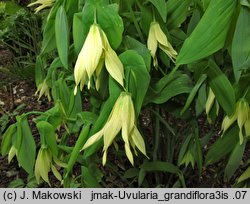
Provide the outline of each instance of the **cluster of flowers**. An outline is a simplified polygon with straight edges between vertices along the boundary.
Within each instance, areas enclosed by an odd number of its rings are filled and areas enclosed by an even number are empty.
[[[116,53],[112,48],[105,33],[100,26],[95,21],[90,27],[89,32],[77,59],[74,70],[74,76],[76,85],[74,91],[75,96],[77,94],[79,84],[81,91],[86,83],[89,90],[90,89],[92,80],[94,81],[96,90],[99,90],[101,84],[100,79],[100,74],[104,66],[113,79],[115,79],[124,89],[124,67]],[[92,145],[103,137],[104,142],[103,153],[103,165],[105,165],[107,158],[107,151],[110,145],[115,142],[115,138],[118,134],[120,132],[125,145],[125,152],[132,165],[134,164],[133,155],[130,148],[131,144],[137,156],[136,147],[147,157],[144,140],[136,126],[136,122],[134,106],[132,99],[131,94],[124,90],[119,96],[110,114],[106,123],[101,130],[89,138],[82,149],[85,149]],[[154,67],[158,68],[158,64],[156,56],[157,46],[166,53],[173,62],[176,59],[177,53],[169,42],[166,36],[162,30],[158,22],[153,21],[150,26],[150,27],[147,45],[153,59]],[[35,9],[36,13],[45,8],[50,7],[54,4],[54,0],[38,0],[35,2],[28,5],[31,6],[39,4],[39,6]],[[39,94],[39,98],[45,94],[50,100],[49,89],[45,81],[39,85],[36,94]],[[39,153],[39,157],[46,151],[42,149]],[[48,179],[44,176],[43,176],[46,180]]]

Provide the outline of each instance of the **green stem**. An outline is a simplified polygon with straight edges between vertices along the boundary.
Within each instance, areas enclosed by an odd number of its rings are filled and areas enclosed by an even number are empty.
[[[174,135],[175,135],[175,133],[172,127],[166,122],[164,118],[162,118],[162,116],[156,111],[150,108],[149,109],[153,114],[157,116],[157,117],[164,126]]]
[[[97,9],[95,7],[94,14],[94,23],[97,24]]]
[[[245,98],[248,92],[250,87],[248,85],[248,87],[243,96],[243,98]]]
[[[32,111],[24,114],[26,115],[24,116],[32,115],[33,114],[40,115],[44,114],[44,112],[36,111]]]
[[[156,116],[155,119],[155,139],[154,143],[153,158],[154,161],[157,161],[158,159],[159,146],[160,142],[160,122],[159,117]],[[156,171],[155,175],[156,183],[159,184],[160,182],[160,178],[158,173]],[[156,105],[156,111],[158,115],[159,113],[159,105]]]
[[[155,116],[156,114],[155,121],[155,140],[154,145],[153,156],[153,160],[156,161],[157,161],[158,157],[157,159],[158,156],[157,155],[159,147],[160,139],[160,121],[158,116],[156,115],[159,115],[159,107],[160,106],[156,105],[156,109],[155,114],[156,112]]]
[[[145,40],[143,36],[142,32],[139,25],[137,21],[133,10],[130,4],[128,3],[129,10],[134,23],[136,29],[138,33],[139,37],[141,41],[141,42],[145,42]]]

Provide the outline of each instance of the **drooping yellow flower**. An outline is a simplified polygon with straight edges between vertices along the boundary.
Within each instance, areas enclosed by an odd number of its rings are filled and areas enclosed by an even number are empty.
[[[150,28],[147,42],[147,46],[150,51],[151,55],[153,58],[154,62],[154,66],[157,67],[158,65],[156,55],[157,47],[158,47],[167,54],[174,63],[177,56],[177,53],[169,42],[166,36],[162,30],[158,22],[154,21],[153,21],[150,26]]]
[[[77,86],[80,84],[81,91],[87,79],[88,81],[88,88],[90,88],[90,81],[93,75],[95,81],[96,89],[98,90],[100,86],[99,76],[104,64],[105,64],[107,70],[112,77],[123,87],[124,70],[123,65],[117,55],[111,47],[105,34],[103,30],[99,26],[98,24],[94,23],[90,28],[90,29],[83,46],[77,59],[74,72],[75,80],[76,85],[74,93],[76,94],[77,90]]]
[[[122,92],[116,102],[112,110],[106,123],[102,129],[98,132],[89,138],[83,147],[82,150],[87,148],[99,140],[103,137],[104,142],[103,153],[103,165],[107,164],[106,163],[107,157],[107,151],[109,147],[112,143],[119,132],[121,131],[122,138],[124,142],[126,156],[127,156],[132,165],[134,164],[133,155],[131,151],[130,146],[131,145],[135,151],[136,156],[137,155],[135,147],[136,147],[147,157],[146,153],[145,144],[143,138],[137,128],[135,122],[135,113],[132,99],[130,93]]]
[[[39,92],[39,94],[38,101],[44,94],[48,99],[50,102],[51,100],[51,98],[49,88],[46,82],[46,78],[42,83],[39,84],[36,92],[35,95],[38,95]]]
[[[211,123],[212,121],[212,120],[209,115],[210,112],[214,104],[215,104],[216,108],[216,114],[218,117],[219,111],[219,105],[211,88],[209,88],[209,91],[207,99],[205,106],[205,110],[207,115],[208,122]]]
[[[39,6],[35,9],[35,13],[37,13],[43,9],[48,7],[52,7],[54,2],[54,0],[38,0],[34,2],[29,4],[28,7],[30,7],[34,5],[40,4],[40,6]]]
[[[231,116],[225,116],[225,118],[223,120],[221,128],[222,134],[223,135],[232,124],[237,120],[237,122],[239,129],[239,138],[240,144],[242,144],[244,139],[244,135],[249,137],[250,133],[250,120],[249,116],[250,114],[250,110],[248,102],[244,99],[242,98],[237,102],[235,111],[233,115]],[[245,133],[243,136],[243,127],[245,129]]]
[[[50,149],[49,149],[45,147],[41,147],[38,153],[35,165],[35,176],[38,184],[40,182],[40,178],[41,178],[50,185],[49,179],[48,175],[51,170],[52,172],[56,178],[60,181],[62,181],[62,177],[53,163],[55,163],[59,166],[61,167],[65,167],[68,166],[57,159],[58,158],[53,157],[51,152]]]

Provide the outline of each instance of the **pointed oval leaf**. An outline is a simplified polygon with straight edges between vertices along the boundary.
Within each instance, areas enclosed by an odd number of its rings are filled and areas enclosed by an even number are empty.
[[[198,24],[192,33],[185,41],[180,51],[176,61],[177,66],[183,64],[187,64],[208,56],[212,54],[217,51],[223,47],[226,39],[228,30],[230,25],[231,19],[236,7],[237,1],[233,0],[211,0],[208,8],[205,12],[203,16]]]
[[[57,12],[55,22],[55,30],[56,44],[59,56],[62,63],[65,68],[68,69],[68,55],[69,39],[68,22],[66,13],[63,6],[60,6],[60,7]]]

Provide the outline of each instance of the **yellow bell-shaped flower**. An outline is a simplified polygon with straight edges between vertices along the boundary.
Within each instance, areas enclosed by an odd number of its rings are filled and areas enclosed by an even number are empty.
[[[207,99],[205,106],[205,109],[207,117],[209,123],[212,123],[212,120],[210,116],[209,115],[210,112],[214,104],[215,104],[216,110],[216,114],[218,117],[219,111],[219,105],[211,88],[209,88],[209,91]]]
[[[133,155],[130,148],[130,145],[135,149],[136,146],[146,157],[146,153],[145,144],[143,138],[138,130],[136,126],[134,106],[130,93],[122,92],[116,102],[112,110],[106,123],[102,129],[98,132],[89,138],[83,147],[82,150],[87,148],[99,140],[103,137],[104,142],[103,153],[103,165],[107,164],[106,163],[107,157],[107,151],[109,147],[112,143],[119,132],[121,131],[122,138],[124,142],[126,155],[132,165],[134,164]]]
[[[48,7],[52,7],[54,2],[54,0],[38,0],[34,2],[29,4],[28,7],[30,7],[34,5],[40,4],[40,6],[39,6],[35,9],[35,13],[37,13],[43,9]]]
[[[36,92],[35,95],[38,95],[39,92],[38,100],[40,100],[40,98],[44,95],[49,99],[47,100],[51,101],[51,98],[49,88],[46,82],[46,78],[42,83],[39,84]]]
[[[153,58],[154,62],[154,66],[157,67],[158,65],[157,59],[156,56],[157,47],[158,47],[167,54],[174,63],[177,56],[177,53],[169,42],[166,36],[162,30],[158,22],[154,21],[153,21],[150,26],[150,28],[147,42],[147,46],[150,51],[151,55]]]
[[[41,178],[50,185],[49,179],[48,175],[51,170],[52,172],[56,178],[60,181],[62,181],[62,177],[61,175],[55,166],[54,163],[61,167],[66,167],[68,165],[60,161],[52,155],[51,151],[47,148],[42,146],[39,151],[37,157],[35,165],[35,176],[38,184],[40,182],[40,178]]]
[[[223,132],[222,135],[226,132],[229,127],[237,120],[237,122],[239,129],[239,138],[240,144],[242,144],[244,139],[244,135],[249,137],[250,133],[250,120],[249,116],[250,114],[250,110],[248,102],[243,98],[237,102],[235,111],[233,115],[229,117],[230,116],[225,116],[222,123],[221,130]],[[243,134],[243,127],[245,131],[245,134]]]
[[[90,88],[90,81],[93,75],[95,80],[96,86],[97,91],[100,86],[99,76],[104,64],[105,64],[107,70],[112,77],[123,87],[124,71],[123,66],[120,60],[117,55],[111,47],[105,34],[103,30],[99,26],[98,24],[94,23],[90,28],[90,29],[76,62],[75,67],[74,73],[76,86],[74,91],[75,95],[77,91],[77,87],[80,83],[80,89],[82,90],[87,79],[88,81],[88,88]]]

